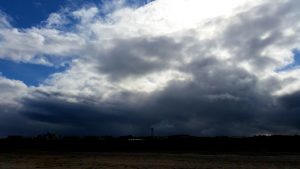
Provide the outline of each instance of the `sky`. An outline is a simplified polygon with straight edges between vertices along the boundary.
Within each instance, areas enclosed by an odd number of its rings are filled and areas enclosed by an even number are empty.
[[[87,136],[92,135],[110,135],[114,136],[129,135],[145,136],[150,134],[150,129],[154,128],[156,135],[165,135],[186,134],[200,136],[245,136],[279,134],[288,135],[300,134],[300,0],[228,0],[223,2],[216,0],[90,0],[53,0],[49,1],[39,0],[0,0],[0,138],[12,135],[21,135],[30,136],[49,132],[65,135]]]

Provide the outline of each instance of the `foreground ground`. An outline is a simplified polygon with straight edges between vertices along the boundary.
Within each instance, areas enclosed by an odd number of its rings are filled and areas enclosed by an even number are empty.
[[[189,154],[178,154],[156,153],[45,153],[41,152],[27,153],[22,152],[16,153],[0,153],[0,169],[33,169],[37,168],[44,169],[117,169],[300,169],[300,155],[273,155],[269,156],[263,155],[211,155]]]

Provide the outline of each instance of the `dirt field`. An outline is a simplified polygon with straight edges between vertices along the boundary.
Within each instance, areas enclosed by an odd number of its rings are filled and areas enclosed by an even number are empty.
[[[122,153],[63,153],[59,154],[41,153],[0,153],[0,169],[33,169],[37,168],[44,169],[300,169],[300,156],[292,155],[294,156],[262,156],[230,155],[210,155],[188,154],[150,154],[142,153],[138,154]]]

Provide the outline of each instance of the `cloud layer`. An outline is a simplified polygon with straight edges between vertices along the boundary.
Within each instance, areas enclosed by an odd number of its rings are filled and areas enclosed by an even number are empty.
[[[53,74],[37,87],[28,87],[22,82],[0,77],[1,94],[0,101],[0,117],[7,118],[11,123],[15,118],[19,123],[12,125],[8,123],[0,124],[5,130],[0,135],[15,134],[32,134],[48,131],[64,134],[95,135],[121,135],[128,134],[147,135],[153,126],[158,134],[230,135],[277,134],[292,134],[299,133],[300,125],[300,114],[299,92],[300,88],[299,69],[279,70],[294,62],[295,50],[299,49],[300,15],[299,11],[300,3],[296,0],[247,0],[239,1],[233,0],[214,6],[215,1],[183,0],[157,0],[138,8],[130,6],[123,1],[115,1],[102,6],[85,6],[76,10],[64,9],[50,15],[48,20],[36,27],[24,29],[12,27],[4,14],[0,14],[0,58],[20,62],[60,66],[67,63],[70,67],[65,71]]]

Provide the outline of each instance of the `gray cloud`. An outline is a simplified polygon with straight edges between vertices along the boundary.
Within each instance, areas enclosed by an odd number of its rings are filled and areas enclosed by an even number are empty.
[[[273,115],[266,115],[270,111],[265,112],[262,110],[269,109],[268,105],[271,98],[257,88],[257,79],[252,75],[240,69],[222,66],[222,63],[216,63],[213,65],[209,65],[206,69],[195,69],[199,71],[194,73],[196,78],[192,82],[180,81],[170,81],[168,87],[162,91],[156,92],[146,95],[140,95],[136,93],[125,93],[113,100],[99,104],[94,100],[87,102],[71,103],[64,100],[57,99],[57,95],[51,93],[40,98],[25,100],[24,105],[28,106],[22,114],[26,117],[35,121],[39,121],[63,126],[59,131],[64,132],[66,126],[73,126],[72,130],[68,132],[79,134],[94,133],[106,134],[109,132],[115,134],[122,134],[126,133],[146,135],[151,126],[157,127],[157,134],[174,134],[185,133],[199,135],[243,135],[254,134],[261,130],[260,125],[260,117],[265,115],[273,117]],[[131,96],[140,101],[135,105],[130,104],[125,100],[131,100]],[[213,69],[210,66],[215,66],[213,73],[209,74],[206,72]],[[87,100],[84,97],[77,100]]]
[[[271,55],[263,52],[272,45],[276,45],[290,48],[289,51],[297,47],[294,43],[298,36],[289,37],[285,37],[284,32],[288,29],[298,29],[297,27],[299,14],[296,9],[299,9],[300,3],[292,0],[287,2],[277,2],[273,5],[267,3],[263,5],[257,7],[250,11],[245,12],[238,15],[231,21],[230,25],[226,28],[222,42],[230,51],[230,52],[234,54],[236,63],[247,60],[257,69],[266,69],[270,66],[279,65],[278,60]]]
[[[182,46],[174,41],[174,39],[167,37],[156,37],[154,38],[141,38],[123,39],[119,39],[115,40],[113,47],[98,56],[99,62],[97,65],[101,72],[105,73],[111,76],[112,79],[116,79],[125,78],[129,76],[142,76],[146,74],[155,71],[169,70],[171,66],[169,62],[179,58],[180,53],[176,53],[181,50]]]
[[[19,112],[25,117],[33,121],[37,121],[50,125],[48,129],[59,133],[68,135],[72,134],[81,135],[116,135],[139,134],[145,134],[150,126],[147,121],[152,119],[148,119],[134,109],[129,108],[129,105],[125,105],[113,103],[102,103],[100,104],[89,101],[76,103],[58,99],[55,95],[47,94],[47,95],[39,93],[38,98],[30,99],[28,98],[23,100],[23,104],[27,106]]]

